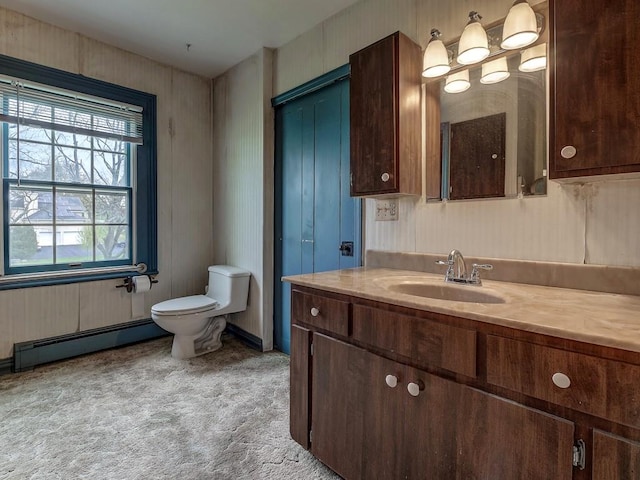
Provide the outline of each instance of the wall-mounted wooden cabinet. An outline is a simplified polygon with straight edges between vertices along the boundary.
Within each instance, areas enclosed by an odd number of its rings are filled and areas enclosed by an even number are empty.
[[[551,95],[549,177],[557,179],[640,172],[640,48],[640,30],[637,24],[640,17],[640,4],[634,0],[621,0],[613,2],[604,2],[600,0],[550,0],[551,53]]]
[[[421,48],[402,33],[397,32],[351,55],[350,106],[351,196],[373,196],[389,194],[421,195]]]
[[[636,353],[575,342],[483,323],[294,285],[292,291],[291,405],[291,431],[293,438],[345,479],[459,479],[604,480],[640,478],[640,356]]]

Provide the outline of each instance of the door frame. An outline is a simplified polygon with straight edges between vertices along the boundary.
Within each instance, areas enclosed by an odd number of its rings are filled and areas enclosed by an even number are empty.
[[[282,254],[279,248],[279,238],[282,233],[282,212],[280,208],[283,190],[281,170],[282,166],[279,161],[278,146],[275,144],[274,157],[274,259],[273,279],[274,283],[272,300],[274,304],[272,321],[274,333],[274,348],[282,346],[276,345],[278,322],[276,304],[281,293],[279,286],[283,262]],[[274,119],[276,109],[283,106],[287,103],[301,98],[350,77],[350,65],[346,64],[311,80],[277,96],[272,98],[271,103],[274,110]],[[359,265],[363,264],[363,234],[364,230],[362,208],[360,208],[360,235],[359,250],[353,253],[359,259]],[[276,137],[277,126],[274,122],[274,140]]]
[[[350,77],[350,67],[349,63],[344,65],[313,79],[290,90],[272,98],[271,103],[274,109],[300,97],[304,96],[318,90],[344,79]]]

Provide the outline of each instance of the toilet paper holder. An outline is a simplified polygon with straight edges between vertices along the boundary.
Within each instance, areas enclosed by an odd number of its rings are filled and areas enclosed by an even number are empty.
[[[134,288],[133,276],[129,276],[124,279],[123,284],[117,285],[116,284],[116,288],[126,288],[126,291],[129,293],[133,292]],[[151,286],[159,282],[155,279],[148,275],[147,277],[149,278]]]

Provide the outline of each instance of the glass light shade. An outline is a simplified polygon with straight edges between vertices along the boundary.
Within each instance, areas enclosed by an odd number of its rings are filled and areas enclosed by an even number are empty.
[[[477,18],[479,16],[472,17],[473,11],[470,15],[471,19],[464,29],[459,41],[458,48],[457,63],[464,65],[470,65],[482,61],[489,55],[490,51],[488,47],[488,41],[486,33],[484,29]]]
[[[547,64],[546,47],[546,43],[543,43],[530,48],[522,52],[521,57],[521,62],[518,69],[523,72],[533,72],[545,69]]]
[[[506,56],[501,58],[482,64],[482,75],[480,81],[483,84],[492,84],[500,82],[506,79],[510,76]]]
[[[445,92],[450,93],[460,93],[465,91],[470,88],[469,74],[469,70],[464,70],[448,76],[446,79],[444,88]]]
[[[536,17],[535,13],[526,0],[516,0],[510,10],[505,20],[502,37],[501,48],[508,50],[522,48],[536,41],[539,36]]]
[[[437,77],[445,74],[450,71],[449,59],[447,51],[442,41],[436,38],[432,38],[429,42],[425,50],[423,61],[423,71],[422,76],[430,78]]]

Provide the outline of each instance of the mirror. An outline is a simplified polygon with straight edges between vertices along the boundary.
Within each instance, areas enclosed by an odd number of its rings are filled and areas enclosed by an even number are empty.
[[[519,72],[520,52],[506,57],[510,76],[505,80],[491,84],[480,83],[482,66],[469,69],[470,88],[460,93],[449,93],[444,90],[445,80],[440,81],[439,89],[441,186],[439,198],[451,200],[524,196],[546,194],[546,70],[531,72]]]

